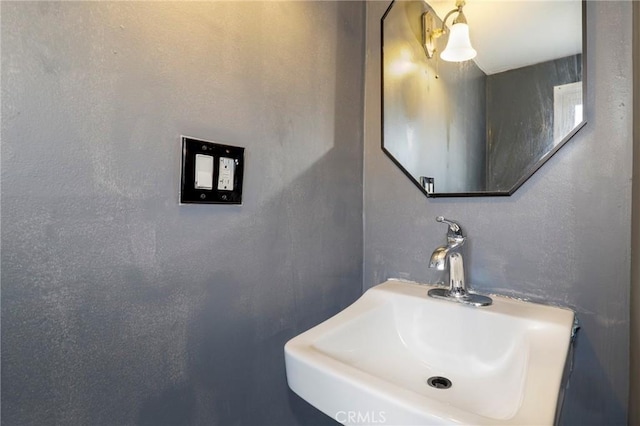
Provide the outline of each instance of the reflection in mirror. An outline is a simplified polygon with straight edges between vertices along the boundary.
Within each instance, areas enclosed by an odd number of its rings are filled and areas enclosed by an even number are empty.
[[[583,2],[579,0],[531,1],[470,0],[456,3],[452,0],[412,1],[395,0],[389,7],[382,20],[383,149],[428,196],[493,195],[510,195],[525,181],[585,123],[583,111]],[[462,21],[456,17],[463,6],[476,58],[461,62],[446,62],[440,55],[447,45],[451,24]]]

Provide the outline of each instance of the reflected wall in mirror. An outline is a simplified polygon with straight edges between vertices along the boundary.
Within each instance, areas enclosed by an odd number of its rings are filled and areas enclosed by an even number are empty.
[[[469,28],[471,42],[478,54],[474,59],[463,62],[446,62],[439,56],[447,44],[449,29],[458,12],[453,13],[453,19],[447,19],[444,34],[424,47],[426,21],[433,21],[436,28],[442,27],[442,20],[456,5],[455,0],[408,1],[396,0],[390,5],[382,19],[382,64],[383,150],[427,196],[510,195],[584,125],[583,101],[584,95],[584,3],[580,0],[527,1],[468,0],[463,9]]]

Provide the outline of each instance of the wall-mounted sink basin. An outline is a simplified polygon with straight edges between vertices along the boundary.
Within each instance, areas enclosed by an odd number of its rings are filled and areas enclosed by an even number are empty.
[[[574,313],[570,310],[497,297],[490,307],[473,307],[427,297],[430,286],[392,280],[372,288],[353,304],[332,318],[292,339],[285,346],[286,371],[290,388],[309,403],[343,424],[438,425],[448,424],[533,425],[550,425],[554,423],[574,321]]]

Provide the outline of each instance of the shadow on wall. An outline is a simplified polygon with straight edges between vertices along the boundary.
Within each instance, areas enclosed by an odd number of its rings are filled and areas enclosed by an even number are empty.
[[[188,326],[186,379],[163,391],[159,396],[146,401],[141,408],[138,425],[163,425],[200,424],[215,418],[215,424],[228,425],[241,425],[255,419],[256,403],[267,409],[270,401],[284,391],[282,380],[276,376],[281,373],[281,368],[274,368],[274,362],[281,357],[280,352],[291,330],[287,329],[263,341],[256,335],[259,327],[257,318],[244,312],[229,311],[229,307],[243,299],[243,287],[228,270],[214,275],[209,282],[204,284],[204,293],[200,311],[193,316]],[[251,401],[256,392],[250,389],[261,391],[266,398],[260,401]],[[277,383],[277,389],[272,388]]]
[[[326,425],[337,424],[288,390],[284,373],[283,347],[285,342],[298,331],[288,328],[266,339],[259,339],[257,344],[252,343],[256,338],[256,330],[260,328],[255,317],[243,317],[241,313],[230,322],[228,316],[228,301],[242,299],[242,288],[230,272],[222,272],[213,277],[207,286],[200,312],[194,316],[189,326],[187,378],[166,389],[158,396],[143,402],[137,423],[142,426],[207,424],[232,425],[277,425],[290,423],[283,410],[283,396],[288,393],[287,400],[293,415],[301,425]]]
[[[290,424],[292,415],[300,425],[335,424],[333,420],[321,413],[288,390],[284,366],[283,347],[287,340],[336,313],[360,295],[361,275],[349,249],[356,243],[348,234],[338,239],[323,232],[322,227],[329,223],[342,230],[352,221],[354,213],[332,202],[326,186],[331,187],[345,178],[326,174],[328,168],[346,154],[335,148],[266,205],[253,229],[242,231],[254,237],[241,240],[233,251],[250,253],[259,272],[257,278],[244,271],[219,270],[209,278],[199,278],[200,282],[191,282],[187,285],[201,293],[191,296],[199,300],[199,307],[187,323],[185,358],[187,364],[176,383],[162,391],[159,395],[143,401],[138,418],[139,425],[213,424],[227,425],[272,424]],[[296,203],[302,191],[315,191],[320,199],[313,203]],[[188,253],[170,262],[178,265],[195,253]],[[324,270],[323,262],[342,270]],[[306,225],[305,221],[312,217],[318,225]],[[215,262],[223,265],[227,259],[221,258]],[[283,215],[283,208],[293,214]],[[238,230],[228,230],[231,235]]]

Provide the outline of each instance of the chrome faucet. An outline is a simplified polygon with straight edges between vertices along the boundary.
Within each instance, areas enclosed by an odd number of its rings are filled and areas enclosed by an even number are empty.
[[[438,288],[429,290],[428,295],[431,297],[454,301],[475,306],[486,306],[492,304],[492,299],[486,296],[471,293],[467,290],[464,275],[464,271],[462,254],[459,252],[466,239],[462,229],[458,223],[445,219],[442,215],[436,218],[437,222],[445,223],[448,225],[447,240],[447,244],[436,248],[431,256],[429,267],[444,271],[448,263],[449,266],[449,289]]]

